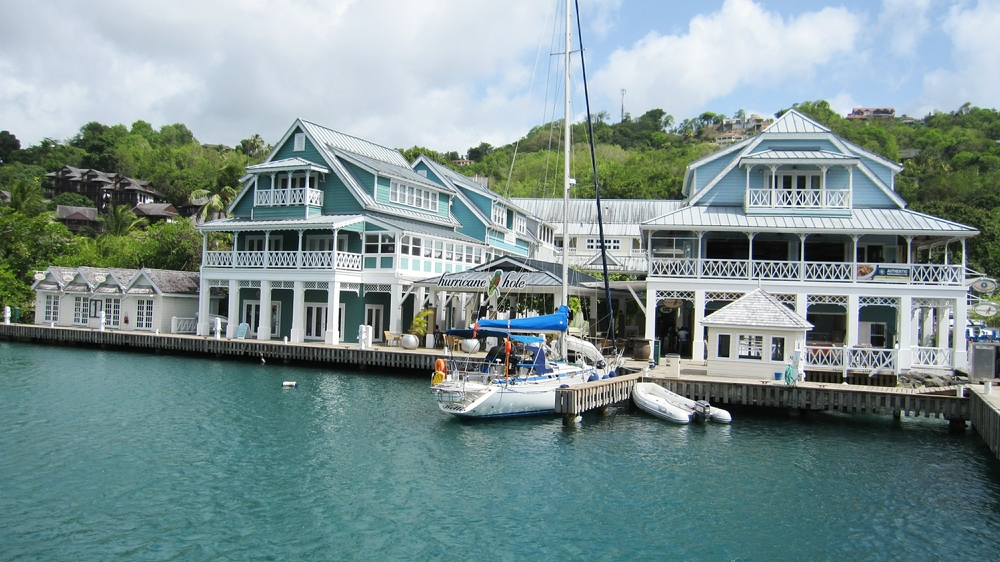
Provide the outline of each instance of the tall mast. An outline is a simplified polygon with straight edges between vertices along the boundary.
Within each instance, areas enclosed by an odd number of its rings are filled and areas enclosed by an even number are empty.
[[[566,0],[565,13],[566,22],[565,37],[565,76],[564,93],[565,97],[564,118],[564,186],[563,209],[563,252],[562,275],[562,304],[567,306],[569,301],[568,288],[568,262],[569,244],[568,227],[569,205],[570,175],[570,150],[571,146],[570,131],[570,115],[571,111],[570,88],[571,32],[570,0]]]

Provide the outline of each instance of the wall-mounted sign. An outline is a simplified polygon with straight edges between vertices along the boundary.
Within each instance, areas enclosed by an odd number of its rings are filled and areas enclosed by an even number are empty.
[[[991,317],[997,315],[1000,311],[1000,306],[994,303],[981,303],[974,306],[971,310],[976,314],[985,317]]]
[[[500,269],[495,271],[479,272],[468,271],[450,275],[443,275],[437,286],[444,289],[466,289],[487,292],[502,292],[513,289],[522,289],[527,286],[528,272],[504,272]]]
[[[894,282],[909,282],[911,275],[910,267],[905,265],[857,264],[857,281]]]

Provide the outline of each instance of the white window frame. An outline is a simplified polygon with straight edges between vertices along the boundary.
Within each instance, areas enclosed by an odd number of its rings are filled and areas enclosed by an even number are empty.
[[[519,214],[515,214],[513,224],[515,232],[522,234],[527,234],[528,231],[527,226],[527,221],[524,216]]]
[[[605,243],[607,250],[612,251],[620,250],[620,239],[610,239],[606,238]],[[586,241],[586,250],[600,250],[599,238],[588,238]]]
[[[507,211],[506,207],[495,202],[492,205],[491,214],[491,218],[494,223],[501,226],[506,227]]]
[[[81,296],[76,296],[74,299],[74,307],[73,324],[78,325],[87,325],[89,318],[89,298]]]
[[[43,316],[43,322],[58,322],[59,318],[59,307],[60,295],[57,294],[53,295],[45,295],[45,300]]]
[[[295,133],[293,141],[293,151],[298,152],[305,150],[305,134],[301,132]]]
[[[764,336],[755,334],[738,334],[737,359],[763,360],[764,354]]]
[[[135,324],[135,328],[139,330],[151,330],[153,326],[154,299],[137,299],[136,303]]]
[[[435,191],[406,185],[392,180],[390,184],[389,199],[391,203],[409,206],[433,212],[437,212],[439,208],[439,194]]]
[[[105,298],[104,301],[105,321],[105,325],[109,327],[119,327],[121,319],[121,298]]]

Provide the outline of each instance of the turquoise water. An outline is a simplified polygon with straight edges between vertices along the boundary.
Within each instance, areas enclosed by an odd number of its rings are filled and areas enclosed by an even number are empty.
[[[733,426],[672,426],[623,406],[565,429],[557,417],[465,423],[439,413],[430,396],[427,379],[284,366],[0,343],[0,560],[393,560],[653,559],[658,560],[928,560],[995,559],[1000,543],[1000,466],[974,432],[952,433],[943,420],[891,420],[884,417],[815,415],[799,419],[736,411]],[[283,380],[297,380],[297,389],[282,390]]]

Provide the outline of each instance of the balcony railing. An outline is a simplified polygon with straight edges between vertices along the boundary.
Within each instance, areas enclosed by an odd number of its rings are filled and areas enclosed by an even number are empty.
[[[850,190],[793,190],[762,188],[752,188],[746,191],[745,205],[747,209],[849,209],[851,205]]]
[[[323,191],[310,188],[291,188],[289,189],[259,189],[255,190],[255,198],[254,202],[255,206],[300,206],[304,205],[317,206],[323,206]]]
[[[771,261],[681,258],[652,258],[648,275],[656,277],[670,277],[716,279],[749,279],[803,281],[879,283],[927,285],[962,285],[964,281],[964,268],[958,265],[920,264],[859,264],[848,262],[817,262]]]
[[[862,371],[874,374],[889,372],[899,375],[898,352],[894,349],[850,347],[806,346],[806,369],[831,369],[840,370],[846,373],[850,371]]]
[[[944,348],[922,347],[912,347],[912,366],[945,368],[949,369],[953,368],[954,364],[953,359],[954,353],[952,349]]]
[[[361,271],[362,267],[362,254],[345,252],[323,251],[305,251],[301,252],[291,251],[250,251],[222,252],[215,251],[206,253],[203,267],[283,269],[338,269]]]

